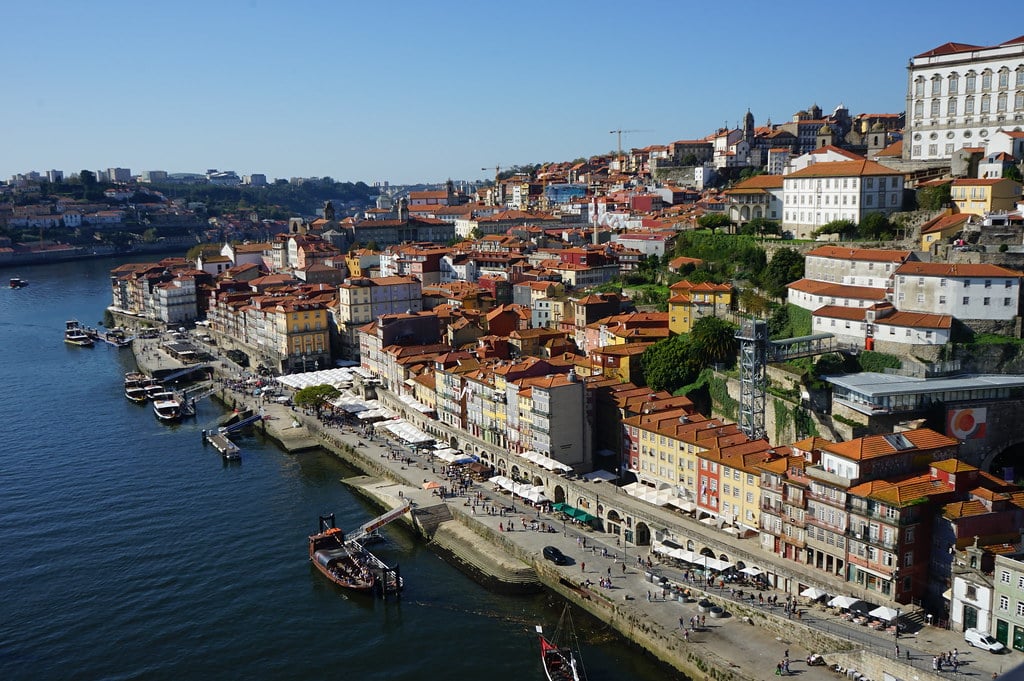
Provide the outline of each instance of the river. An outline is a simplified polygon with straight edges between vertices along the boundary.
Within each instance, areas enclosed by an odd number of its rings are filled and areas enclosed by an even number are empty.
[[[227,465],[201,442],[201,433],[224,413],[218,404],[203,400],[194,419],[171,427],[157,422],[148,406],[133,405],[122,396],[122,373],[135,367],[130,352],[103,345],[83,349],[62,343],[65,319],[96,325],[110,301],[109,272],[120,260],[107,259],[24,268],[15,274],[30,282],[23,290],[0,289],[0,412],[5,426],[0,471],[0,679],[247,679],[344,678],[367,680],[427,679],[440,674],[459,680],[486,674],[490,681],[542,679],[534,624],[555,625],[562,605],[551,596],[503,596],[486,590],[441,560],[402,527],[389,526],[377,554],[400,565],[408,587],[399,601],[348,596],[321,577],[308,562],[306,536],[315,530],[318,515],[334,511],[342,528],[355,528],[377,513],[338,482],[355,472],[325,452],[289,455],[255,436],[241,437],[242,463]],[[605,625],[576,613],[590,680],[678,678],[643,652],[620,642]]]

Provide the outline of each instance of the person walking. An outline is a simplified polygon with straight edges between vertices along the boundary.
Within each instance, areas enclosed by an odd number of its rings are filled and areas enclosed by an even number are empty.
[[[581,562],[581,572],[585,572],[585,562]]]

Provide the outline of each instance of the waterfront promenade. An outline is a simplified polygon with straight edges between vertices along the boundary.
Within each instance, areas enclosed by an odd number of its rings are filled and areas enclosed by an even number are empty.
[[[784,611],[783,592],[757,592],[764,596],[779,596],[779,606],[742,604],[728,589],[686,582],[680,569],[658,563],[645,547],[620,548],[614,535],[584,530],[564,522],[558,514],[542,513],[480,481],[469,484],[464,495],[443,497],[423,486],[431,482],[454,490],[461,477],[453,477],[450,467],[353,425],[327,425],[312,416],[250,394],[239,368],[219,361],[216,366],[226,387],[221,397],[228,405],[264,410],[266,432],[287,450],[304,448],[314,439],[374,475],[351,481],[362,493],[386,507],[410,498],[419,510],[445,505],[461,529],[459,540],[480,556],[500,554],[498,561],[514,572],[515,567],[535,569],[543,582],[667,662],[697,678],[762,679],[772,674],[788,650],[791,672],[808,679],[838,678],[828,667],[808,667],[804,661],[810,653],[823,653],[828,663],[838,663],[877,681],[886,673],[901,678],[939,678],[931,672],[933,655],[958,649],[960,665],[957,675],[987,679],[1017,664],[1019,653],[999,656],[967,648],[960,634],[931,627],[900,637],[900,660],[895,660],[895,638],[845,622],[827,610],[798,603],[799,619],[791,619]],[[706,597],[726,610],[727,616],[719,619],[699,611],[696,601],[680,602],[674,593],[664,591],[651,575],[688,588],[696,598]],[[556,566],[542,559],[541,552],[546,544],[560,548],[572,560],[568,566]],[[161,351],[151,347],[141,351],[140,362],[172,368]],[[692,629],[689,618],[703,614],[705,626]],[[843,641],[856,652],[836,653]],[[610,587],[597,586],[602,579],[610,582]],[[646,559],[654,561],[653,570],[646,567]],[[550,531],[523,528],[546,526]],[[580,590],[579,585],[589,581],[592,585]],[[414,585],[415,574],[406,576]]]

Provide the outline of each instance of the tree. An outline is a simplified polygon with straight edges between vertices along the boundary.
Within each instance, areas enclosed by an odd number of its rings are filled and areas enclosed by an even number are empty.
[[[319,413],[326,403],[337,398],[340,394],[339,390],[333,386],[329,385],[318,385],[304,388],[296,392],[293,399],[296,406],[313,408]]]
[[[936,186],[928,186],[918,189],[916,196],[918,207],[924,210],[939,210],[950,204],[951,196],[951,182],[945,182]]]
[[[776,235],[781,233],[781,229],[778,222],[766,218],[758,217],[749,221],[745,226],[749,231],[744,233],[756,234],[762,237],[769,234]]]
[[[699,161],[696,155],[692,153],[688,153],[683,157],[681,161],[681,165],[686,166],[695,166],[699,164]]]
[[[716,229],[725,228],[731,225],[731,221],[728,216],[722,213],[708,213],[701,216],[697,221],[699,226],[704,229],[709,229],[714,233]]]
[[[779,249],[763,271],[760,280],[761,288],[772,297],[777,298],[785,297],[787,285],[803,277],[805,264],[805,259],[803,255],[793,248],[785,247]]]
[[[688,336],[678,335],[658,342],[645,350],[641,357],[641,365],[648,384],[654,390],[674,390],[693,381],[700,369],[694,360]]]
[[[1024,181],[1024,177],[1022,177],[1021,169],[1016,165],[1009,165],[1004,171],[1002,175],[1003,178],[1012,180],[1018,182]]]
[[[858,228],[857,224],[849,220],[835,220],[821,226],[812,232],[812,236],[817,238],[818,236],[836,234],[843,238],[852,238],[857,234]]]
[[[884,214],[877,212],[871,212],[864,216],[858,226],[858,230],[862,238],[867,239],[883,239],[892,237],[894,230],[892,225]]]
[[[697,320],[690,333],[691,349],[695,361],[703,367],[720,362],[730,363],[735,359],[738,345],[735,336],[736,326],[720,318],[708,316]]]

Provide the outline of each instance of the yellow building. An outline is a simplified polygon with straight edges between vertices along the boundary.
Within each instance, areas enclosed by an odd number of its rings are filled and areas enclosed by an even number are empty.
[[[921,228],[921,251],[931,252],[934,245],[947,243],[952,237],[961,232],[970,218],[970,214],[955,214],[948,211],[946,213],[927,222]]]
[[[633,383],[637,385],[645,385],[641,362],[641,358],[644,351],[654,344],[649,342],[640,342],[618,345],[611,345],[592,351],[590,355],[590,375],[600,374],[623,383]]]
[[[292,371],[311,371],[322,368],[328,368],[330,356],[328,321],[328,311],[325,305],[309,303],[296,299],[289,298],[270,311],[274,313],[270,321],[272,325],[274,344],[282,356],[282,366]]]
[[[1015,210],[1016,202],[1021,198],[1021,184],[1015,181],[1003,178],[991,178],[985,179],[965,178],[954,180],[951,186],[951,200],[957,212],[982,216],[990,212],[1002,212]]]
[[[699,318],[707,316],[721,316],[730,310],[732,305],[732,287],[728,284],[715,284],[708,282],[697,284],[684,280],[670,286],[671,295],[668,300],[669,331],[674,334],[688,333]]]

